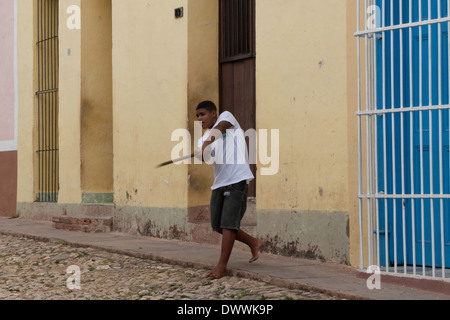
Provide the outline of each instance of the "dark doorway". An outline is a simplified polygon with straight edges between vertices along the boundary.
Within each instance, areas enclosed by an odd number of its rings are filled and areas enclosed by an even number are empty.
[[[256,89],[255,68],[256,55],[255,46],[255,4],[256,0],[220,0],[220,40],[219,49],[220,67],[219,71],[220,77],[220,112],[227,111],[233,113],[243,130],[256,129],[256,97],[255,93]],[[254,179],[249,186],[249,197],[256,197],[256,182]],[[256,179],[256,165],[251,163],[251,169]],[[255,156],[249,158],[257,159]]]

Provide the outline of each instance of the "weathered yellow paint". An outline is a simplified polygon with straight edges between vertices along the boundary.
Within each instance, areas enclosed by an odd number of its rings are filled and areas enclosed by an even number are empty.
[[[183,7],[187,15],[187,0],[171,0],[167,1],[151,0],[112,0],[113,42],[113,107],[114,117],[113,121],[114,147],[114,194],[116,206],[170,207],[187,207],[188,166],[172,166],[160,169],[154,168],[157,164],[170,159],[173,145],[171,135],[174,130],[188,127],[187,84],[188,61],[187,44],[188,23],[186,18],[174,19],[174,8]]]
[[[82,193],[113,193],[113,151],[112,128],[112,32],[111,9],[111,0],[83,0],[82,7],[81,36],[82,40],[81,75],[81,183]]]
[[[349,197],[349,236],[350,254],[349,261],[352,266],[359,267],[359,215],[357,195],[358,193],[358,137],[357,120],[355,113],[357,110],[357,70],[357,39],[352,35],[357,31],[356,22],[356,2],[349,0],[347,2],[347,33],[347,71],[349,75],[347,78],[347,91],[348,97],[353,97],[353,99],[349,99],[348,106],[348,135],[347,137],[349,146],[348,149],[349,168],[348,175]]]
[[[338,211],[348,211],[348,166],[347,105],[348,101],[346,81],[347,77],[347,24],[346,20],[347,12],[346,4],[340,0],[322,1],[292,0],[288,1],[257,0],[257,16],[256,39],[257,50],[257,129],[280,129],[280,170],[277,176],[258,176],[257,192],[258,198],[257,207],[263,209],[288,209]]]
[[[279,247],[295,245],[300,252],[318,246],[315,255],[349,264],[349,210],[356,200],[356,194],[350,194],[349,179],[350,167],[349,157],[354,155],[349,150],[357,136],[349,137],[349,128],[356,120],[352,93],[348,88],[350,78],[356,76],[350,68],[356,64],[349,60],[347,50],[352,49],[348,42],[355,41],[348,34],[349,20],[354,17],[350,3],[338,0],[322,1],[292,0],[258,0],[256,4],[256,94],[257,104],[256,121],[257,129],[280,129],[280,164],[278,174],[273,176],[257,176],[257,190],[258,234],[270,242],[275,241]],[[300,228],[286,228],[294,225],[303,226]],[[298,221],[291,222],[294,215]]]
[[[80,144],[80,117],[81,95],[81,59],[82,55],[81,36],[81,30],[76,29],[72,30],[67,28],[66,21],[69,16],[65,10],[71,5],[76,5],[81,7],[83,0],[60,0],[59,4],[60,8],[59,42],[60,46],[60,57],[59,66],[60,70],[59,87],[59,146],[60,186],[58,202],[70,204],[73,203],[81,203],[81,172],[80,161],[81,157]]]
[[[34,65],[35,54],[33,43],[35,43],[36,36],[33,29],[35,18],[34,1],[17,1],[17,7],[19,20],[17,33],[18,39],[18,54],[17,58],[18,66],[18,102],[19,106],[18,115],[18,179],[17,202],[31,202],[35,200],[34,177],[34,167],[35,147],[33,138],[35,129],[34,120],[34,109],[35,98],[32,94],[36,87],[34,73],[37,70]]]
[[[192,139],[192,147],[195,147],[197,142],[194,139],[194,121],[196,121],[196,106],[201,102],[205,100],[212,100],[219,108],[219,69],[218,65],[219,39],[219,14],[218,1],[202,0],[196,1],[189,1],[188,28],[188,103],[189,129]],[[189,165],[189,172],[188,206],[192,207],[209,204],[211,189],[214,180],[212,166],[205,165]]]

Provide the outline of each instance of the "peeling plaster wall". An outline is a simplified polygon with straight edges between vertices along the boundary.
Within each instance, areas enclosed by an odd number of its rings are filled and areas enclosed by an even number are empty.
[[[278,174],[271,176],[258,175],[257,192],[257,235],[266,240],[266,248],[270,251],[348,263],[349,243],[347,228],[349,207],[348,164],[347,54],[347,2],[340,0],[314,1],[304,0],[258,0],[256,6],[256,69],[257,129],[280,129],[280,164]]]
[[[114,202],[119,207],[158,207],[187,208],[188,166],[173,166],[157,169],[156,165],[170,159],[172,149],[175,144],[171,142],[171,135],[174,130],[187,128],[187,31],[187,18],[175,19],[173,9],[183,6],[187,10],[187,1],[134,0],[130,1],[112,0],[113,68],[113,98]]]
[[[257,223],[258,235],[263,239],[264,243],[263,251],[287,256],[307,258],[344,264],[349,264],[348,227],[348,214],[344,212],[308,211],[282,210],[258,210],[257,219]]]
[[[113,193],[113,175],[112,168],[113,164],[112,117],[112,67],[111,0],[85,0],[82,4],[82,29],[81,86],[80,130],[81,148],[80,154],[81,158],[81,187],[83,194],[98,194]]]
[[[171,208],[162,208],[132,207],[127,206],[123,207],[116,207],[114,211],[114,231],[123,232],[144,236],[148,236],[167,239],[189,240],[190,236],[187,221],[187,209],[181,208],[177,209]]]

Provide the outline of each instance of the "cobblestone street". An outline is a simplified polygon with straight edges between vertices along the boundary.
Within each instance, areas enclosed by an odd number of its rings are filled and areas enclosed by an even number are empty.
[[[204,279],[204,275],[208,270],[181,267],[129,256],[111,253],[97,249],[72,247],[60,242],[50,243],[0,234],[0,300],[162,300],[289,300],[334,300],[339,299],[324,294],[280,287],[257,281],[235,277],[227,277],[217,280]],[[74,274],[67,273],[68,266],[79,266],[81,273],[81,290],[67,288],[67,279]]]

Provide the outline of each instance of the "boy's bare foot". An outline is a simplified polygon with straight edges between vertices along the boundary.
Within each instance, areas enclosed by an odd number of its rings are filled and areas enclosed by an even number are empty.
[[[249,263],[252,263],[258,260],[259,258],[259,256],[260,250],[263,244],[263,241],[261,239],[257,239],[257,244],[255,246],[251,247],[252,257],[249,261]]]
[[[226,268],[225,270],[217,267],[205,275],[205,279],[206,278],[220,279],[227,276]]]

